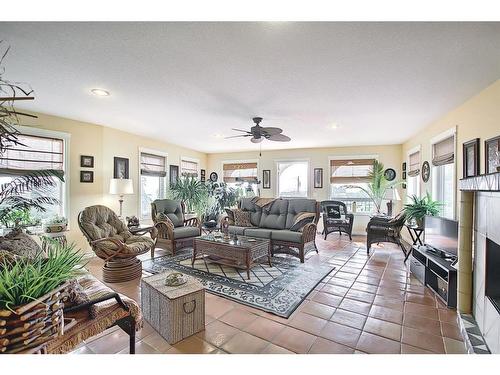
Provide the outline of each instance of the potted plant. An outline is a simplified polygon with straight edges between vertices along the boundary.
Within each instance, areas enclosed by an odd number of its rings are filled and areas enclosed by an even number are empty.
[[[57,215],[56,215],[44,223],[44,231],[47,233],[55,233],[62,232],[66,230],[67,230],[67,219],[64,217]]]
[[[49,248],[45,257],[41,254],[33,258],[12,255],[4,251],[0,257],[0,319],[2,323],[2,336],[0,336],[0,353],[17,353],[35,350],[46,342],[61,334],[63,329],[63,299],[66,295],[67,282],[76,277],[80,271],[83,254],[75,250],[75,245],[62,245],[54,240]]]
[[[223,182],[215,182],[209,181],[207,184],[208,195],[207,206],[203,215],[202,220],[207,227],[216,226],[220,214],[224,212],[224,209],[236,206],[238,199],[240,196],[240,191],[229,186]]]
[[[206,201],[208,196],[206,185],[192,176],[185,176],[178,179],[176,183],[170,187],[168,194],[172,199],[176,199],[185,202],[187,213],[195,213],[199,216],[202,215],[206,205]]]
[[[441,202],[433,200],[428,191],[424,197],[419,197],[414,195],[410,198],[412,203],[405,204],[404,208],[408,221],[413,221],[419,228],[423,228],[424,224],[423,222],[426,215],[434,216],[438,215],[443,205]]]

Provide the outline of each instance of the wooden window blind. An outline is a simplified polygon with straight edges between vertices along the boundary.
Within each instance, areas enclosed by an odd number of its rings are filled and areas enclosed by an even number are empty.
[[[433,152],[432,163],[435,166],[437,166],[454,163],[455,136],[450,137],[445,139],[432,145]]]
[[[408,176],[413,177],[418,176],[420,173],[420,151],[417,151],[409,155],[409,163]]]
[[[252,162],[250,163],[227,163],[223,164],[223,181],[226,183],[233,183],[239,181],[254,181],[258,179],[257,172],[257,162]]]
[[[331,170],[331,183],[342,184],[346,184],[364,182],[369,182],[369,174],[373,166],[374,159],[338,159],[334,160],[331,160],[330,164]]]
[[[166,157],[147,153],[141,153],[141,175],[153,176],[164,177],[166,176]]]
[[[186,160],[182,159],[184,160],[181,160],[181,176],[197,177],[198,175],[198,163],[194,161]]]

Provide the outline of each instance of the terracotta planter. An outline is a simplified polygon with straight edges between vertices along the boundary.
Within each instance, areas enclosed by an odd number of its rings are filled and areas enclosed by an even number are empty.
[[[10,310],[0,310],[0,353],[28,353],[37,352],[47,342],[58,336],[63,334],[64,321],[63,314],[63,305],[62,301],[66,294],[67,283],[66,283],[36,300],[24,305],[18,306]]]

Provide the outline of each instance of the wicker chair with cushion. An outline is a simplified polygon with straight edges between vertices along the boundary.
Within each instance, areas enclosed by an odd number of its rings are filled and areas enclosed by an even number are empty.
[[[169,250],[175,255],[176,250],[183,247],[192,246],[194,237],[201,236],[201,226],[198,218],[185,219],[184,212],[185,206],[182,201],[167,199],[160,199],[152,202],[152,218],[158,231],[158,242],[164,242]],[[153,249],[150,256],[154,257],[154,251]]]
[[[400,246],[406,257],[406,250],[402,242],[400,232],[406,220],[406,216],[403,210],[395,218],[374,217],[370,219],[366,229],[367,233],[367,253],[369,253],[372,243],[387,242],[394,243]]]
[[[132,235],[129,231],[127,227],[113,211],[105,206],[98,205],[88,207],[79,213],[78,218],[78,223],[80,228],[96,255],[105,261],[103,268],[103,281],[112,283],[123,282],[131,280],[141,276],[142,272],[142,264],[136,257],[151,250],[154,251],[156,234],[156,230],[151,232],[151,238],[143,236]]]
[[[321,206],[323,213],[323,225],[324,227],[323,232],[325,241],[329,233],[338,231],[340,235],[343,232],[349,235],[350,240],[352,240],[352,231],[354,219],[354,215],[347,212],[347,208],[344,202],[332,200],[321,201]]]

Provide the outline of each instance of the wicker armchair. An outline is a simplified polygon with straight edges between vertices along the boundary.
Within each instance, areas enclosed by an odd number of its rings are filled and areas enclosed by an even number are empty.
[[[394,243],[400,246],[406,257],[406,250],[401,239],[401,230],[406,220],[406,216],[403,210],[397,216],[393,218],[373,217],[369,222],[366,229],[367,233],[367,251],[368,255],[372,244],[374,243],[385,242]]]
[[[157,243],[165,243],[166,247],[175,255],[177,249],[193,245],[193,239],[201,234],[201,225],[198,218],[185,219],[184,213],[185,209],[184,202],[170,199],[161,199],[152,202],[152,217],[155,227],[158,231],[158,236]],[[151,252],[151,257],[154,257],[154,248]]]
[[[352,231],[354,219],[354,215],[347,212],[347,208],[344,202],[332,200],[321,201],[321,206],[323,213],[323,225],[324,227],[323,232],[325,241],[329,233],[338,231],[341,236],[342,231],[343,232],[349,235],[350,240],[352,240]],[[335,215],[334,214],[332,218],[331,212],[333,211]]]
[[[149,251],[154,251],[156,234],[156,230],[151,231],[151,238],[143,236],[132,235],[126,226],[112,210],[105,206],[99,205],[95,205],[86,208],[78,214],[78,222],[80,229],[88,241],[92,249],[98,257],[104,260],[103,271],[103,280],[106,282],[115,283],[128,281],[140,277],[142,273],[142,264],[136,257]]]

